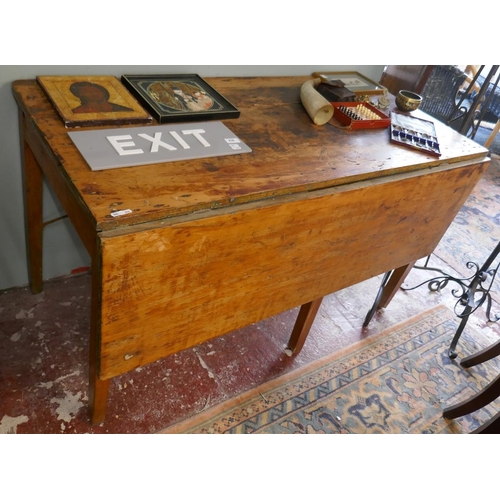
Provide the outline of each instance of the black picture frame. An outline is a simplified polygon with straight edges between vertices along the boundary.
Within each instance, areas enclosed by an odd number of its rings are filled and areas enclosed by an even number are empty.
[[[122,75],[121,80],[123,84],[129,91],[151,114],[161,124],[166,123],[213,120],[233,119],[240,117],[240,111],[236,108],[197,74],[185,74],[163,75]]]

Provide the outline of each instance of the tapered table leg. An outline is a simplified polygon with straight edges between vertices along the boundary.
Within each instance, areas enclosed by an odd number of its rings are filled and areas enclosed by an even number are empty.
[[[91,321],[90,328],[89,365],[89,406],[91,419],[93,424],[101,423],[105,418],[106,409],[110,380],[100,380],[99,375],[100,345],[99,341],[100,339],[99,321],[101,309],[100,297],[101,277],[101,271],[98,259],[95,254],[92,259]]]
[[[400,287],[416,262],[413,262],[389,272],[385,274],[374,302],[367,314],[363,323],[363,327],[369,326],[368,325],[376,311],[379,309],[387,307],[397,291]]]
[[[23,175],[25,206],[25,220],[27,243],[26,241],[30,288],[32,293],[39,293],[42,291],[43,239],[43,173],[33,153],[25,139],[25,119],[24,114],[20,113],[19,118],[21,137],[21,150],[23,169]]]
[[[402,284],[414,266],[415,262],[412,262],[408,264],[396,269],[392,272],[391,276],[387,284],[384,288],[383,292],[378,305],[379,308],[383,308],[387,307]]]
[[[92,424],[98,424],[104,421],[106,412],[107,400],[110,380],[103,381],[99,379],[94,375],[90,377],[89,392],[89,405]]]
[[[322,302],[322,297],[311,302],[305,304],[301,306],[298,316],[291,335],[287,350],[291,351],[292,354],[297,354],[302,348]]]

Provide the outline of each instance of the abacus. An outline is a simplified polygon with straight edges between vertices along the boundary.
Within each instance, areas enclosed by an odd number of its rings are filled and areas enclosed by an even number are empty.
[[[378,120],[383,119],[373,111],[369,109],[365,106],[361,104],[359,104],[354,107],[341,106],[340,105],[338,109],[348,116],[354,120]]]
[[[369,103],[365,102],[335,102],[331,103],[334,108],[334,113],[333,117],[341,123],[351,129],[384,128],[388,127],[390,124],[390,118]]]

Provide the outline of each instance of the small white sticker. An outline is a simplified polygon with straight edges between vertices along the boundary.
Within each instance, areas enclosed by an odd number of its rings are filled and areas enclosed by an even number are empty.
[[[132,210],[130,209],[126,209],[124,210],[116,211],[111,213],[111,216],[116,217],[124,215],[131,213],[132,213]]]
[[[229,144],[230,148],[234,150],[240,150],[241,148],[242,147],[238,144]]]
[[[225,141],[229,144],[233,144],[242,142],[237,138],[235,137],[233,138],[226,138]]]

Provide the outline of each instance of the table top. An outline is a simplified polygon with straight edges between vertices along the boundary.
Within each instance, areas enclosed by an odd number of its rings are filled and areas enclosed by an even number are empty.
[[[193,160],[159,163],[134,167],[92,171],[68,135],[72,129],[66,128],[35,80],[21,80],[13,83],[14,95],[20,107],[53,153],[64,173],[70,180],[94,219],[97,232],[107,230],[248,202],[335,186],[477,158],[485,158],[488,150],[422,112],[414,112],[414,116],[434,121],[442,155],[438,158],[391,143],[388,129],[344,130],[329,124],[318,126],[313,123],[300,101],[300,88],[311,76],[296,77],[206,78],[207,82],[241,111],[240,118],[222,121],[225,125],[252,149],[251,153]],[[132,210],[129,214],[114,218],[110,213],[117,210]]]

